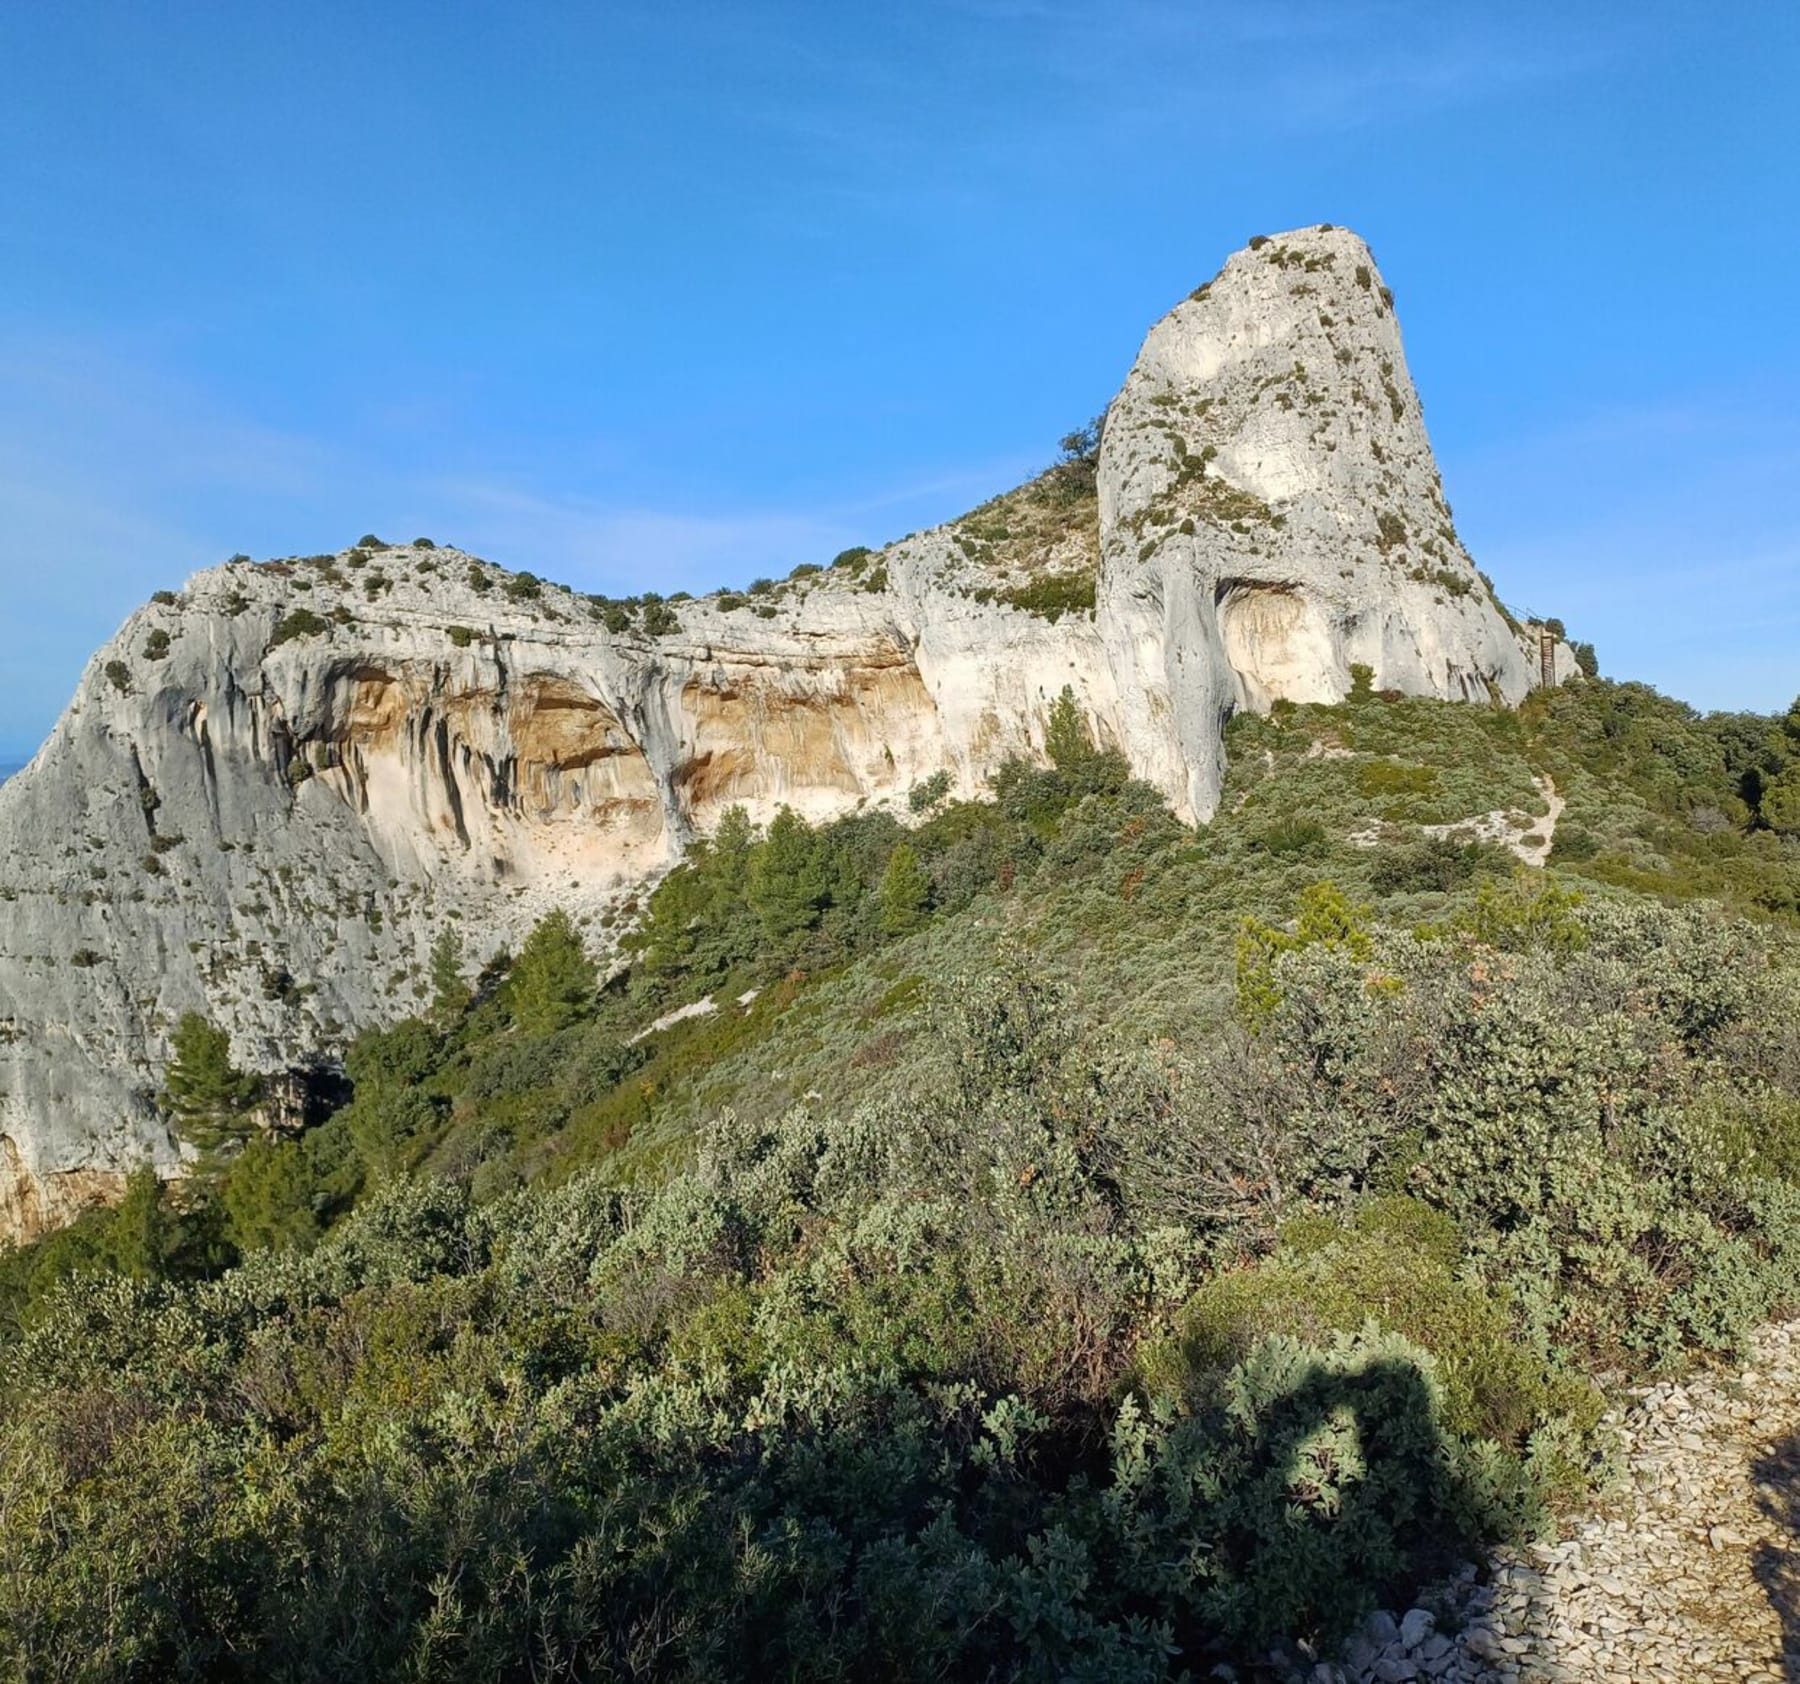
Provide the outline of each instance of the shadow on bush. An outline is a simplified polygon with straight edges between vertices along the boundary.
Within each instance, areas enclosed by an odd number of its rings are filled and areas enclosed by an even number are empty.
[[[330,1348],[354,1363],[360,1410],[323,1433],[246,1400],[304,1396],[308,1381],[267,1351],[247,1357],[207,1422],[169,1405],[147,1372],[128,1383],[78,1362],[46,1405],[60,1422],[57,1454],[3,1466],[0,1549],[12,1613],[0,1622],[0,1656],[23,1675],[197,1679],[255,1677],[287,1684],[396,1678],[876,1679],[1163,1680],[1299,1635],[1328,1639],[1463,1554],[1483,1524],[1480,1486],[1446,1435],[1431,1360],[1391,1335],[1342,1336],[1323,1348],[1274,1337],[1231,1372],[1218,1405],[1197,1416],[1127,1398],[1098,1458],[1017,1398],[984,1399],[968,1386],[921,1386],[869,1371],[770,1378],[735,1430],[676,1405],[683,1390],[620,1396],[602,1349],[570,1327],[544,1329],[507,1387],[479,1383],[485,1335],[466,1332],[422,1374],[414,1347],[436,1343],[492,1290],[477,1277],[439,1278],[342,1300],[354,1323]],[[270,1496],[305,1489],[302,1505]]]

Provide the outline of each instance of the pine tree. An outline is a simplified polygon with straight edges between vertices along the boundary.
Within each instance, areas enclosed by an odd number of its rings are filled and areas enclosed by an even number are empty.
[[[221,1196],[232,1242],[242,1251],[268,1248],[309,1247],[318,1236],[319,1226],[313,1203],[314,1186],[301,1142],[264,1138],[250,1143],[234,1163],[224,1185]]]
[[[132,1172],[127,1181],[125,1196],[113,1212],[107,1232],[107,1248],[113,1267],[120,1273],[141,1280],[160,1279],[173,1241],[172,1226],[165,1205],[163,1187],[154,1169],[145,1164]]]
[[[162,1100],[183,1139],[197,1147],[209,1168],[248,1136],[254,1125],[247,1114],[256,1100],[260,1084],[254,1075],[239,1071],[231,1062],[229,1034],[192,1010],[182,1016],[173,1035],[173,1057],[166,1073]]]
[[[440,1024],[449,1024],[461,1016],[469,1004],[470,992],[462,972],[462,946],[460,934],[454,927],[446,925],[435,940],[430,957],[429,974],[433,992],[432,1015]]]
[[[686,863],[668,874],[653,892],[637,931],[626,938],[627,949],[636,952],[643,972],[718,974],[752,956],[760,934],[746,902],[749,867],[755,848],[754,832],[743,806],[727,808],[713,837],[697,842]]]
[[[767,837],[751,856],[748,881],[748,901],[768,941],[783,943],[816,924],[828,897],[824,856],[819,840],[806,821],[791,809],[783,806],[771,824]]]
[[[1046,724],[1045,747],[1052,764],[1059,772],[1071,773],[1082,769],[1094,757],[1094,748],[1087,722],[1078,705],[1072,687],[1066,684],[1052,707]]]
[[[568,913],[558,908],[540,921],[527,938],[514,965],[507,986],[507,1002],[516,1025],[530,1035],[548,1035],[569,1026],[583,1016],[590,1007],[596,983],[596,970]]]
[[[754,833],[746,809],[740,805],[733,805],[723,814],[707,853],[707,876],[715,898],[727,902],[741,900],[746,890],[750,863],[754,849]]]
[[[903,840],[893,849],[878,888],[878,914],[880,929],[891,936],[905,934],[916,928],[924,919],[929,908],[931,891],[930,881],[911,845]]]

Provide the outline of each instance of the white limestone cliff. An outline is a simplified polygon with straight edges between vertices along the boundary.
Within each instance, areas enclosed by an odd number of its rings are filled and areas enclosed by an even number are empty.
[[[1536,650],[1506,621],[1456,535],[1406,366],[1390,297],[1367,247],[1348,231],[1323,226],[1256,241],[1154,327],[1108,416],[1100,477],[1102,558],[1098,615],[1119,685],[1119,706],[1131,759],[1191,819],[1211,815],[1222,779],[1222,724],[1235,708],[1265,709],[1272,700],[1335,701],[1349,690],[1351,664],[1368,664],[1376,687],[1442,698],[1518,702],[1539,677]],[[1564,649],[1559,677],[1574,670]]]
[[[1224,721],[1234,708],[1343,696],[1360,661],[1379,689],[1516,703],[1538,675],[1537,644],[1505,619],[1454,535],[1384,289],[1367,249],[1347,231],[1313,228],[1255,244],[1153,329],[1108,417],[1098,470],[1060,469],[954,523],[752,598],[717,596],[620,622],[618,609],[443,548],[383,545],[291,562],[215,567],[141,610],[92,658],[67,712],[31,766],[0,788],[0,1236],[29,1236],[114,1193],[139,1161],[175,1173],[180,1155],[154,1100],[178,1017],[195,1008],[227,1027],[239,1062],[272,1072],[420,1003],[431,941],[452,920],[475,958],[512,943],[551,905],[603,918],[736,803],[763,822],[786,803],[814,820],[903,799],[914,783],[942,769],[969,795],[1008,754],[1040,754],[1047,712],[1064,687],[1185,818],[1205,820],[1218,801]]]

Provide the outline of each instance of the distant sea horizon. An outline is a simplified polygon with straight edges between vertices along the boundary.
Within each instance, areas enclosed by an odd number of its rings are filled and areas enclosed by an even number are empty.
[[[7,781],[13,774],[22,769],[27,762],[23,760],[10,760],[0,759],[0,783]]]

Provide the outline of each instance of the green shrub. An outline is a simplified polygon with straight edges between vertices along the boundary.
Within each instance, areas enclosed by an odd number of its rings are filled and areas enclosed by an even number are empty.
[[[1013,607],[1055,623],[1066,613],[1092,614],[1095,604],[1096,580],[1094,575],[1085,574],[1045,574],[1024,585],[999,592],[997,598]]]
[[[278,621],[271,635],[268,646],[271,650],[289,641],[326,634],[330,629],[330,622],[305,607],[290,611]]]
[[[1329,838],[1323,826],[1315,820],[1300,818],[1284,818],[1272,824],[1252,839],[1251,846],[1269,854],[1286,858],[1318,857],[1328,850]]]
[[[452,645],[460,649],[470,647],[476,640],[477,635],[472,628],[461,625],[450,625],[445,632]]]
[[[1276,1255],[1261,1264],[1213,1278],[1184,1311],[1177,1340],[1146,1359],[1149,1383],[1205,1400],[1259,1341],[1277,1333],[1317,1345],[1335,1332],[1353,1333],[1371,1323],[1431,1352],[1444,1395],[1446,1419],[1453,1431],[1524,1454],[1531,1434],[1548,1425],[1571,1421],[1583,1435],[1596,1428],[1604,1403],[1590,1381],[1556,1372],[1547,1352],[1518,1343],[1506,1301],[1458,1274],[1464,1248],[1455,1223],[1443,1213],[1408,1197],[1384,1197],[1358,1207],[1349,1225],[1313,1218],[1291,1224]],[[1581,1495],[1581,1481],[1566,1467],[1560,1501]]]
[[[928,812],[948,797],[952,787],[952,778],[948,769],[940,769],[914,785],[908,793],[908,809],[915,814]]]
[[[1379,893],[1430,892],[1448,893],[1470,882],[1478,872],[1510,872],[1513,862],[1490,846],[1475,842],[1460,843],[1449,837],[1429,837],[1417,843],[1403,846],[1382,846],[1369,868],[1370,885]]]
[[[645,636],[660,637],[675,635],[682,629],[679,618],[671,608],[660,602],[647,602],[642,611],[641,626]]]
[[[1363,762],[1357,767],[1356,781],[1359,792],[1368,797],[1415,794],[1428,795],[1437,789],[1438,775],[1433,767],[1404,765],[1385,760]]]

